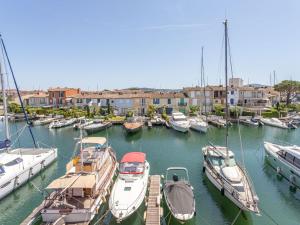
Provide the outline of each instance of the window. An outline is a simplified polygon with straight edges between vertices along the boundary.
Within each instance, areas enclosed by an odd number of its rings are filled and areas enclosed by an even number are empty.
[[[13,166],[18,164],[22,162],[24,160],[21,158],[17,158],[5,164],[5,166]]]
[[[234,105],[234,99],[231,98],[230,100],[230,104],[233,105]]]
[[[168,104],[171,104],[171,99],[170,98],[167,100]]]
[[[294,161],[294,165],[298,168],[300,169],[300,159],[299,158],[295,158]]]
[[[121,163],[120,166],[120,173],[123,174],[139,174],[143,173],[144,169],[144,163],[132,162],[124,162],[126,163]]]
[[[0,166],[0,175],[5,173],[4,167],[2,166]]]
[[[234,91],[232,89],[231,94],[232,95],[234,95]]]
[[[158,98],[154,98],[153,100],[153,104],[160,104],[160,99]]]
[[[293,164],[294,156],[291,154],[287,152],[285,157],[286,161],[287,161],[292,164]]]

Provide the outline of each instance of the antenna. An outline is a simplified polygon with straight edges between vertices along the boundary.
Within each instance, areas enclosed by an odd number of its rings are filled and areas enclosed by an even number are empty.
[[[273,74],[274,77],[273,80],[274,78],[273,83],[275,87],[276,81],[276,74],[274,69]]]

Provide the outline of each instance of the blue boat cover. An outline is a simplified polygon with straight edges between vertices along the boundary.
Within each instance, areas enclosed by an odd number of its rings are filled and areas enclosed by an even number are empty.
[[[10,147],[11,143],[12,142],[8,139],[7,139],[3,141],[0,141],[0,149],[6,148]]]

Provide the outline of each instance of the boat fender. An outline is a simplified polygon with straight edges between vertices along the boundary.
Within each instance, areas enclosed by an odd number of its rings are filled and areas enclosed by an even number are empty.
[[[206,167],[203,167],[202,169],[203,173],[205,173]]]
[[[277,167],[276,170],[277,174],[280,174],[281,171],[280,167]]]
[[[224,196],[225,190],[223,186],[221,189],[221,195]]]

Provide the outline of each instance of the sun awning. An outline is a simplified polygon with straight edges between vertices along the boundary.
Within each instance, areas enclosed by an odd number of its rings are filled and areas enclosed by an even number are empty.
[[[125,154],[122,159],[121,162],[122,163],[129,162],[133,162],[144,163],[146,158],[146,154],[141,152],[132,152]]]
[[[85,137],[87,138],[83,138],[82,141],[83,144],[97,144],[104,145],[106,142],[106,138],[104,137]]]
[[[56,189],[75,188],[92,188],[94,187],[96,182],[96,178],[95,175],[91,174],[85,175],[87,174],[81,174],[83,175],[77,174],[73,175],[67,175],[59,178],[55,180],[47,186],[47,189]]]

